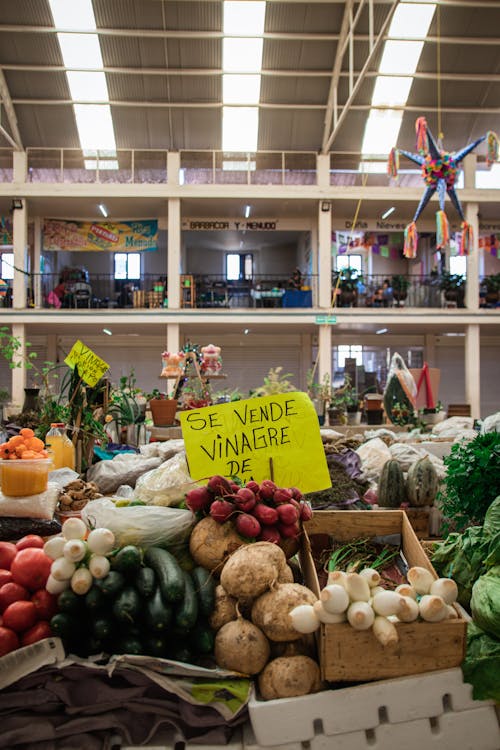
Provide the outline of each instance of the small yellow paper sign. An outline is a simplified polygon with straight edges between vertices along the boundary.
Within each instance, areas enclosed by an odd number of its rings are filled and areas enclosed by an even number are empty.
[[[220,474],[226,477],[237,476],[245,482],[251,479],[259,482],[270,478],[270,459],[272,459],[273,477],[278,486],[297,486],[303,493],[325,489],[332,486],[319,429],[318,418],[312,403],[307,394],[300,392],[290,392],[276,395],[233,402],[182,412],[180,416],[183,436],[191,477],[197,480]]]
[[[64,361],[72,370],[77,365],[78,371],[83,381],[90,386],[94,386],[109,368],[109,365],[78,339]]]

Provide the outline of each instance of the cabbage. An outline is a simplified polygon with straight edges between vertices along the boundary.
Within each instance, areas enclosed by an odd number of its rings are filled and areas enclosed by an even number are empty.
[[[486,533],[496,534],[500,533],[500,496],[498,496],[491,504],[486,512],[485,517],[483,524],[483,528],[488,532]]]
[[[467,629],[467,647],[465,659],[461,666],[465,681],[473,685],[473,699],[478,700],[485,700],[490,699],[500,702],[500,640],[493,638],[473,623],[469,623]]]
[[[432,556],[432,564],[441,576],[454,578],[459,590],[458,601],[464,608],[469,609],[473,583],[487,570],[485,561],[493,551],[492,546],[495,542],[495,538],[484,531],[482,527],[469,527],[463,534],[452,533],[442,542],[436,548]],[[500,552],[500,535],[496,535],[496,549]]]
[[[487,573],[479,577],[472,588],[471,605],[472,614],[474,621],[479,627],[490,635],[496,638],[500,638],[500,566],[495,566]]]

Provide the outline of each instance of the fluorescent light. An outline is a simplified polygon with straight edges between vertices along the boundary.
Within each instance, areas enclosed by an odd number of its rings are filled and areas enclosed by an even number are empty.
[[[245,218],[249,218],[251,210],[251,206],[246,204],[244,214]]]
[[[108,217],[108,211],[105,205],[101,203],[102,204],[98,204],[98,208],[103,216],[106,217]]]
[[[104,334],[105,332],[105,334],[110,336],[112,335],[112,331],[106,328],[102,328]]]
[[[246,328],[243,331],[244,334],[247,335],[249,333],[250,329]]]
[[[382,214],[381,218],[384,219],[388,218],[395,210],[395,207],[393,206],[388,209]]]
[[[383,334],[388,332],[388,329],[386,328],[382,328],[378,330],[377,329],[376,334]]]
[[[223,147],[223,151],[241,152],[242,151],[253,152],[257,151],[258,124],[258,108],[246,107],[223,107],[223,133],[222,137]]]

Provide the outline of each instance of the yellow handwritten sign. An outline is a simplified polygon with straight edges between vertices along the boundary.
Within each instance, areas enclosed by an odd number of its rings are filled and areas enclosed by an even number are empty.
[[[77,365],[78,371],[83,381],[90,386],[94,386],[109,368],[109,365],[78,339],[64,361],[72,370]]]
[[[245,482],[251,480],[260,481],[271,478],[270,463],[272,459],[274,481],[280,486],[296,486],[303,492],[310,492],[329,488],[331,483],[320,433],[318,419],[312,403],[304,392],[286,393],[206,407],[181,413],[181,424],[191,476],[195,479],[207,478],[217,473],[227,477],[237,476]]]

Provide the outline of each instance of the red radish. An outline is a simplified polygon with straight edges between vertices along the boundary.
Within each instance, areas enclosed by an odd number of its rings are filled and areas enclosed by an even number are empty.
[[[36,591],[44,587],[50,573],[51,566],[53,561],[41,549],[35,548],[28,548],[18,552],[12,563],[11,570],[14,581],[32,591]]]
[[[17,554],[17,549],[15,545],[9,542],[3,542],[3,540],[0,544],[0,568],[10,570],[12,562]]]
[[[204,487],[197,487],[187,492],[185,497],[187,506],[193,513],[208,508],[213,499],[213,496],[206,486]]]
[[[19,633],[29,629],[35,624],[37,617],[35,605],[30,601],[16,601],[9,605],[3,614],[3,625]]]
[[[242,513],[237,516],[235,524],[237,532],[241,535],[247,538],[256,538],[261,532],[261,526],[258,520],[252,515]]]
[[[17,541],[15,545],[18,551],[27,548],[43,548],[45,543],[42,537],[34,534],[30,534],[23,537]]]
[[[28,591],[22,586],[14,582],[10,582],[3,585],[0,589],[0,611],[2,612],[13,602],[21,600],[26,600],[30,597]]]
[[[282,537],[287,538],[296,538],[300,535],[300,530],[297,524],[293,524],[289,525],[287,524],[281,523],[277,526]]]
[[[292,504],[288,503],[283,503],[277,507],[277,514],[281,522],[286,525],[293,525],[298,521],[299,517],[299,511]]]
[[[270,480],[263,480],[259,487],[259,493],[262,499],[269,500],[273,499],[273,495],[277,488],[276,484]]]
[[[21,645],[24,646],[32,644],[44,639],[52,636],[52,633],[50,625],[47,621],[40,621],[24,632],[21,637]]]
[[[312,520],[313,515],[313,511],[309,503],[303,500],[300,504],[301,505],[300,516],[300,520],[304,522]]]
[[[277,488],[274,494],[273,499],[275,504],[288,503],[292,498],[292,494],[291,490],[284,488]]]
[[[290,504],[294,506],[299,512],[300,514],[300,505],[299,501],[298,501],[293,498],[292,498],[287,502]]]
[[[6,583],[8,583],[12,581],[12,574],[10,570],[0,569],[0,588]]]
[[[0,629],[0,657],[5,655],[19,648],[19,640],[17,634],[12,630],[8,628],[2,626]]]
[[[264,526],[258,538],[259,541],[264,541],[279,544],[281,538],[278,529],[274,526]]]
[[[241,488],[241,485],[237,484],[236,482],[230,481],[230,484],[232,492],[235,493]]]
[[[209,513],[211,517],[219,523],[223,523],[228,520],[231,515],[235,510],[234,505],[226,500],[221,499],[213,501],[210,507]]]
[[[256,481],[252,480],[248,481],[245,486],[248,489],[252,490],[253,493],[256,494],[259,492],[259,485]]]
[[[253,510],[253,514],[258,520],[262,525],[272,526],[278,522],[279,518],[278,513],[276,509],[266,505],[260,502]]]
[[[37,611],[37,618],[40,620],[50,620],[54,614],[55,615],[58,610],[57,603],[57,596],[51,594],[44,588],[37,591],[32,595],[31,600],[35,606]]]
[[[209,480],[207,484],[208,489],[215,495],[223,496],[232,492],[231,484],[228,480],[223,477],[219,475],[213,475]]]
[[[298,501],[299,501],[303,499],[303,495],[301,491],[297,488],[296,487],[293,487],[289,488],[292,493],[292,498]]]
[[[245,512],[251,511],[255,507],[256,503],[256,499],[255,495],[253,491],[247,488],[239,488],[234,497],[234,501],[236,506],[241,510]]]

